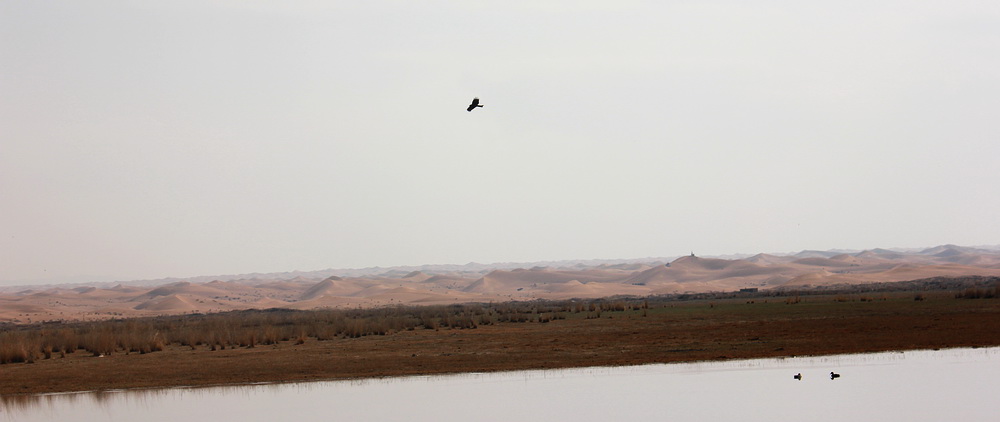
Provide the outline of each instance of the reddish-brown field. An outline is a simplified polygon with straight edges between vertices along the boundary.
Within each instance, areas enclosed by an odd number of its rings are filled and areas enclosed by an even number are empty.
[[[783,298],[677,302],[641,309],[601,313],[600,319],[586,312],[543,323],[499,323],[471,329],[417,329],[363,337],[281,342],[273,345],[211,351],[205,345],[193,348],[170,343],[163,351],[141,354],[116,353],[102,358],[79,352],[34,361],[0,365],[0,395],[93,390],[353,378],[467,372],[637,364],[802,355],[818,355],[932,348],[1000,346],[1000,299],[956,299],[952,292],[924,295],[926,300],[916,301],[913,294],[895,294],[862,301],[860,296],[811,296],[794,303]]]

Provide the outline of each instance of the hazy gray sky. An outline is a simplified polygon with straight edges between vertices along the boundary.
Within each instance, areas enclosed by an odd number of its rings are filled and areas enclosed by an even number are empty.
[[[993,1],[371,1],[7,1],[0,3],[0,282],[98,281],[352,267],[511,261],[773,252],[815,249],[1000,244],[1000,3]],[[473,96],[479,96],[486,107],[465,112]]]

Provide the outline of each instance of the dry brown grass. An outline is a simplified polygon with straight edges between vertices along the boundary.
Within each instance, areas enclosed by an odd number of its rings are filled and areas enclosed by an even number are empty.
[[[338,310],[299,311],[276,309],[261,311],[239,311],[202,315],[144,318],[91,322],[38,324],[0,327],[0,364],[31,362],[41,356],[49,360],[53,352],[68,353],[84,350],[94,356],[109,356],[118,353],[149,353],[163,350],[168,345],[176,344],[193,350],[202,347],[212,350],[241,347],[248,348],[291,341],[301,345],[311,338],[319,341],[387,334],[421,328],[433,329],[446,328],[471,329],[491,324],[501,315],[516,315],[505,319],[509,322],[524,322],[554,319],[558,311],[567,307],[563,303],[511,303],[491,305],[464,305]],[[538,317],[539,312],[548,312],[547,317]],[[528,319],[522,315],[534,315]]]

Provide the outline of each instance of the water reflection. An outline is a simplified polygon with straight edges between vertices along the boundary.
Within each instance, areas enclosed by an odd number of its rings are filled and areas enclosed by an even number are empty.
[[[993,417],[992,394],[1000,385],[1000,347],[813,357],[763,359],[679,364],[373,379],[344,381],[139,390],[0,397],[0,421],[119,421],[234,420],[406,420],[605,420],[640,419],[701,420],[711,419],[780,421],[785,420],[987,420]],[[831,381],[830,370],[844,375]],[[801,382],[792,378],[797,372],[803,375]]]

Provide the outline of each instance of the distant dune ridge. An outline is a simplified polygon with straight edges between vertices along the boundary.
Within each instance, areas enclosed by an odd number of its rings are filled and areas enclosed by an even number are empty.
[[[943,276],[1000,276],[1000,248],[980,248],[944,245],[921,250],[805,251],[790,255],[764,254],[723,259],[690,255],[672,259],[566,261],[524,264],[492,264],[441,265],[265,274],[150,281],[0,288],[0,322],[25,323],[56,320],[81,320],[271,308],[310,309],[505,301],[516,300],[590,298],[624,295],[640,296],[737,290],[745,288],[761,289],[818,287],[826,285],[900,281]]]

